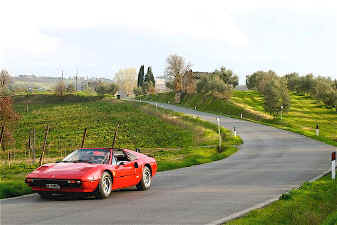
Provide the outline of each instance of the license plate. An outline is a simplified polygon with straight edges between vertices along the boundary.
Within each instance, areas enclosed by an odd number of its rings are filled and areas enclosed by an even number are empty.
[[[46,184],[46,187],[50,189],[60,189],[60,185],[58,184]]]

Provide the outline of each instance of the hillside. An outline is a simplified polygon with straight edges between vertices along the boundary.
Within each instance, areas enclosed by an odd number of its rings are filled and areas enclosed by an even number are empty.
[[[203,96],[198,94],[185,96],[182,101],[181,105],[192,108],[196,106],[198,110],[225,115],[232,117],[240,118],[240,114],[242,113],[244,119],[251,120],[294,132],[323,141],[323,142],[337,146],[337,112],[332,108],[327,108],[323,103],[308,96],[302,96],[291,93],[291,110],[287,113],[283,113],[283,119],[278,118],[274,119],[263,111],[263,97],[255,91],[245,91],[235,90],[231,99],[228,101],[218,99],[211,96]],[[144,97],[144,99],[153,101],[174,103],[174,97],[173,93],[163,93],[156,95],[151,95]],[[316,124],[318,124],[320,128],[320,136],[316,138],[315,131]]]
[[[24,183],[25,174],[35,168],[42,151],[44,132],[48,123],[50,129],[47,141],[47,149],[45,162],[54,162],[61,159],[74,150],[80,147],[84,128],[88,128],[87,136],[84,147],[110,147],[117,123],[120,123],[116,147],[133,149],[140,148],[141,152],[155,157],[158,163],[158,170],[161,171],[194,165],[222,159],[232,154],[237,150],[236,145],[241,143],[240,138],[234,138],[228,130],[222,129],[223,147],[221,152],[217,152],[218,135],[216,126],[212,124],[178,114],[167,110],[159,109],[149,105],[135,102],[126,102],[114,99],[95,96],[79,96],[71,95],[63,97],[59,97],[52,95],[33,95],[29,97],[19,96],[14,97],[16,111],[20,115],[20,119],[15,126],[15,131],[13,135],[15,141],[10,144],[8,150],[0,152],[0,198],[20,195],[32,191]],[[28,149],[28,138],[31,134],[34,127],[36,131],[35,152],[35,163],[31,163],[34,153]],[[26,103],[29,99],[29,112],[26,112]],[[11,161],[7,160],[9,151],[11,152]]]

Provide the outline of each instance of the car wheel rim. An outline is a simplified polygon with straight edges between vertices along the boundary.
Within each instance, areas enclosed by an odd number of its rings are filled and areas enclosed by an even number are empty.
[[[151,174],[149,170],[147,168],[144,172],[144,180],[145,186],[149,187],[148,186],[150,185],[151,181]]]
[[[110,193],[111,186],[111,182],[109,178],[110,177],[105,177],[103,181],[103,188],[105,193],[108,194]]]

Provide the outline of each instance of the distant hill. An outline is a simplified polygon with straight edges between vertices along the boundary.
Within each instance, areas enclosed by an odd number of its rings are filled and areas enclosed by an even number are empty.
[[[61,79],[60,77],[45,76],[25,75],[20,75],[12,78],[12,85],[11,83],[12,88],[18,89],[22,89],[24,90],[29,88],[36,89],[52,90]],[[99,81],[110,83],[113,81],[112,80],[104,78],[92,78],[88,79],[84,77],[79,76],[77,80],[77,89],[80,90],[89,83],[91,83]],[[75,85],[76,81],[75,77],[71,78],[65,78],[64,81],[66,85],[72,84]]]

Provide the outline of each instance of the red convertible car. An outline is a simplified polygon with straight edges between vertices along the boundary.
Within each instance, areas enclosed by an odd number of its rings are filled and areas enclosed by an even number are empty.
[[[33,192],[37,192],[42,198],[52,198],[55,194],[78,193],[93,193],[99,198],[108,198],[113,190],[124,188],[132,186],[136,186],[138,190],[145,190],[150,189],[152,177],[156,174],[157,166],[155,159],[147,156],[138,152],[124,149],[98,148],[96,149],[79,149],[73,152],[59,162],[46,164],[41,166],[31,173],[26,176],[25,182],[32,188]]]

